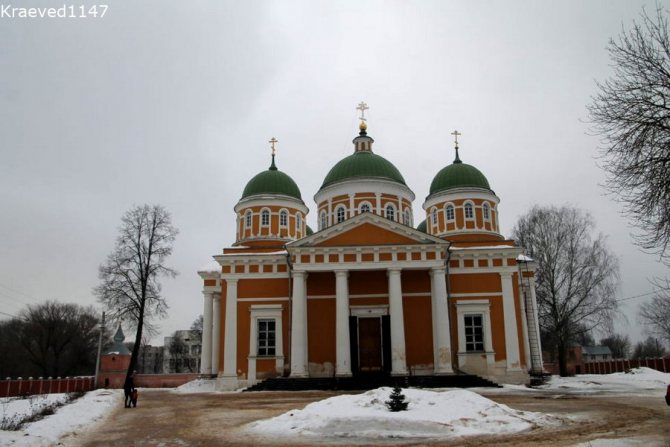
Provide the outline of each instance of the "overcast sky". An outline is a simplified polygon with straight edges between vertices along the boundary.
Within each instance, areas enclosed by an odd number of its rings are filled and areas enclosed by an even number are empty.
[[[413,205],[416,224],[425,218],[422,205],[434,174],[454,159],[451,131],[460,130],[461,159],[483,171],[500,200],[501,228],[508,237],[517,218],[535,204],[572,205],[589,211],[621,261],[620,299],[651,292],[648,278],[668,274],[655,255],[643,254],[630,240],[631,228],[617,204],[599,186],[605,178],[596,161],[598,139],[588,134],[586,105],[595,91],[595,79],[603,80],[612,73],[605,47],[608,41],[639,16],[643,6],[653,11],[655,2],[621,0],[581,1],[345,1],[198,1],[154,1],[112,2],[104,18],[0,19],[0,310],[14,315],[27,304],[49,299],[97,305],[91,289],[98,284],[97,268],[112,249],[122,214],[136,204],[157,203],[166,206],[180,231],[169,263],[181,273],[177,278],[162,281],[170,310],[153,342],[162,345],[162,336],[187,327],[202,311],[201,282],[196,271],[235,240],[235,206],[247,181],[270,164],[269,138],[278,138],[277,166],[296,181],[311,212],[307,222],[316,229],[314,196],[331,166],[354,150],[350,140],[357,134],[357,102],[368,102],[368,133],[376,140],[374,151],[396,165],[417,197]],[[635,341],[643,337],[636,320],[637,306],[649,296],[621,302],[627,321],[617,325]],[[46,6],[49,2],[27,0],[13,6]]]

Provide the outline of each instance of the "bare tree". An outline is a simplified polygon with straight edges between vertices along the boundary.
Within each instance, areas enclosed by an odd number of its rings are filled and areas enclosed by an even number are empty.
[[[612,357],[616,359],[624,359],[629,357],[630,353],[631,345],[629,337],[626,335],[617,334],[613,334],[605,338],[600,341],[601,345],[609,347],[612,353]]]
[[[670,342],[670,280],[666,279],[655,279],[651,281],[654,287],[654,296],[651,301],[640,305],[639,315],[640,319],[647,327],[650,332],[660,338]]]
[[[665,348],[659,340],[653,337],[648,337],[644,342],[640,342],[636,344],[634,350],[632,358],[635,359],[656,358],[660,358],[666,354]]]
[[[636,243],[643,248],[659,252],[666,263],[670,261],[670,38],[668,31],[668,21],[662,8],[658,5],[655,16],[651,17],[643,11],[640,23],[635,23],[629,31],[623,30],[617,40],[611,39],[607,48],[614,67],[614,74],[610,79],[598,84],[599,91],[588,108],[594,127],[594,132],[602,137],[601,162],[608,176],[605,187],[625,205],[625,212],[639,227],[640,232],[635,235]]]
[[[192,373],[191,366],[189,361],[190,357],[189,347],[180,335],[180,331],[175,331],[170,339],[167,349],[170,356],[170,360],[174,362],[175,372],[178,373],[182,372],[182,368],[185,367]]]
[[[579,334],[604,325],[608,328],[618,307],[614,295],[618,280],[618,261],[607,247],[604,236],[599,235],[593,240],[594,223],[589,215],[577,209],[569,207],[541,207],[535,206],[525,215],[520,218],[513,231],[514,237],[537,263],[536,280],[536,290],[541,331],[552,334],[558,356],[560,375],[567,375],[567,352],[570,344]]]
[[[202,340],[203,326],[203,316],[201,313],[193,322],[190,328],[194,337],[195,337],[200,341]]]
[[[172,246],[178,231],[172,224],[169,212],[159,205],[144,205],[135,207],[124,214],[114,250],[107,258],[106,262],[99,268],[100,285],[94,289],[99,300],[110,310],[111,318],[122,319],[127,323],[137,328],[128,371],[128,375],[135,369],[141,344],[143,329],[151,318],[166,316],[167,303],[161,295],[161,286],[158,279],[162,276],[174,277],[178,273],[164,264],[172,251]]]
[[[99,327],[96,312],[90,307],[85,307],[75,304],[48,301],[42,304],[30,305],[19,313],[19,317],[10,321],[0,327],[0,337],[3,341],[2,358],[3,370],[7,369],[8,375],[52,377],[92,373],[95,365]]]

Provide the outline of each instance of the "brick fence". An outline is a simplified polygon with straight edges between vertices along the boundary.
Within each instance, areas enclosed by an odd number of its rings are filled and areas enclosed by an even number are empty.
[[[57,393],[80,392],[85,392],[93,389],[94,377],[90,376],[84,377],[74,377],[50,379],[34,379],[30,378],[26,379],[16,379],[0,380],[0,397],[7,397],[28,395]]]
[[[621,359],[587,362],[582,363],[582,374],[608,374],[618,372],[623,372],[633,368],[646,367],[663,372],[670,372],[670,358],[657,358],[653,359],[643,359],[635,360]]]
[[[84,377],[74,377],[50,379],[33,378],[0,380],[0,397],[8,397],[41,394],[81,392],[94,390],[94,377],[89,375]],[[135,386],[142,388],[170,388],[180,386],[199,377],[198,373],[189,373],[187,374],[138,374],[135,378]],[[103,378],[113,378],[106,382],[108,388],[122,388],[126,373],[113,374],[101,375],[99,379],[99,388],[105,387],[105,382]]]

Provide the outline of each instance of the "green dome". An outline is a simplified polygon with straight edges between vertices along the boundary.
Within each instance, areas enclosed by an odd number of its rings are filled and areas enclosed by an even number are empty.
[[[475,187],[491,190],[488,180],[479,170],[473,166],[463,163],[457,158],[454,163],[440,170],[434,178],[430,187],[430,195],[435,193],[455,188],[466,187]]]
[[[417,227],[416,229],[419,231],[426,233],[427,233],[427,222],[425,218]]]
[[[259,194],[276,194],[290,196],[301,200],[301,194],[297,185],[291,177],[277,169],[275,165],[273,155],[272,163],[269,169],[258,174],[251,179],[247,184],[242,194],[242,199],[251,196]]]
[[[307,224],[306,231],[307,236],[312,235],[314,233],[310,226],[308,225]]]
[[[329,171],[321,187],[321,189],[331,184],[352,178],[367,178],[371,177],[387,179],[405,185],[404,179],[396,167],[390,162],[384,158],[369,151],[359,151],[341,160]]]

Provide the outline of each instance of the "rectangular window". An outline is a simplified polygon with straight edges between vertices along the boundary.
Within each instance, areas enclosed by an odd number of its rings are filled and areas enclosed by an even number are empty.
[[[465,315],[464,320],[465,338],[466,352],[484,352],[484,345],[483,326],[482,315]]]
[[[257,352],[257,356],[274,356],[276,351],[276,344],[275,319],[260,319],[256,321],[258,325]]]

